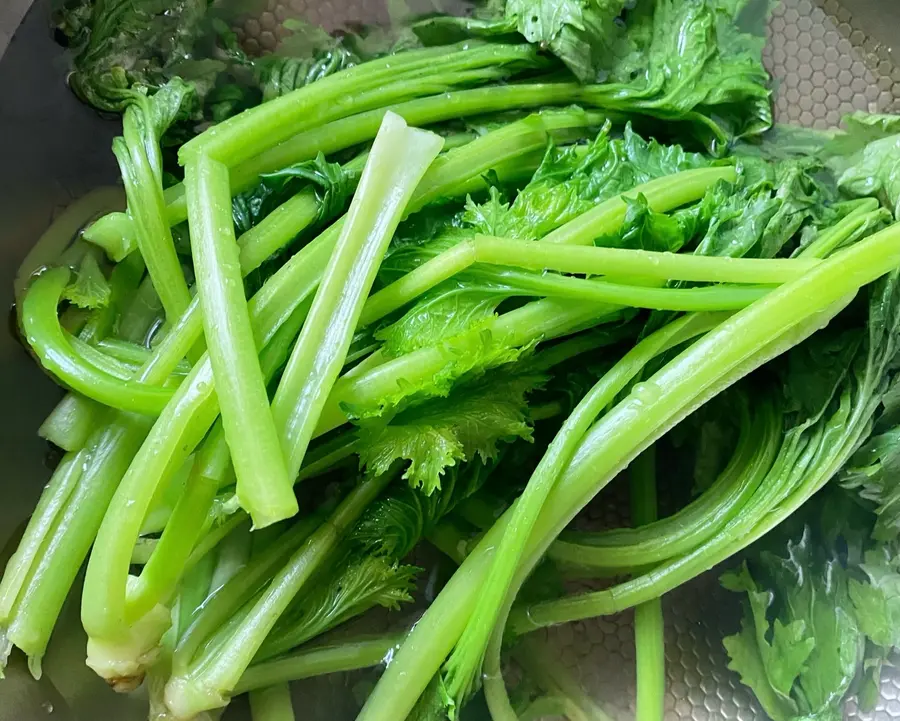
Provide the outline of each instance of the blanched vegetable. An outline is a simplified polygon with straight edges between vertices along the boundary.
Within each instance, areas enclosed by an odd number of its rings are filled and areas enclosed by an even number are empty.
[[[665,679],[662,595],[749,547],[747,563],[725,574],[723,584],[748,599],[743,627],[724,641],[733,666],[775,720],[837,716],[853,692],[863,705],[877,698],[880,671],[899,643],[897,342],[900,325],[900,226],[891,224],[898,196],[892,163],[900,121],[890,116],[854,116],[841,136],[765,132],[772,121],[760,38],[749,32],[758,3],[711,0],[510,0],[475,9],[473,17],[417,20],[396,46],[379,35],[334,39],[296,24],[280,55],[251,60],[238,46],[219,4],[74,1],[58,17],[76,45],[73,87],[94,106],[123,112],[123,136],[114,143],[129,207],[107,203],[70,248],[59,240],[85,223],[84,213],[66,215],[16,279],[23,338],[45,370],[68,390],[39,433],[65,451],[0,582],[0,656],[22,649],[36,677],[62,604],[87,558],[81,608],[89,666],[120,692],[147,682],[152,715],[172,721],[212,718],[237,694],[248,692],[254,719],[292,718],[289,680],[384,665],[359,714],[362,721],[456,718],[479,692],[495,721],[561,714],[575,720],[607,716],[526,634],[545,626],[635,609],[638,716],[661,719]],[[569,526],[583,507],[626,468],[631,478],[632,528],[577,532]],[[600,591],[565,593],[568,577],[617,577]],[[504,660],[512,657],[526,674],[512,697],[503,682]],[[372,637],[347,628],[368,626],[379,608],[393,630]],[[668,515],[656,495],[663,483],[684,503]],[[447,579],[446,562],[419,550],[431,543],[458,566]],[[418,621],[401,610],[427,601]],[[165,53],[139,46],[166,37]],[[835,500],[818,511],[823,487]]]

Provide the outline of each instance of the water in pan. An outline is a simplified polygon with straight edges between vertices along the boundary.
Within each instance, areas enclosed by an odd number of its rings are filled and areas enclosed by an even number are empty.
[[[776,84],[775,107],[777,121],[824,129],[836,127],[844,114],[857,110],[872,112],[896,110],[900,101],[900,68],[895,68],[887,47],[870,38],[854,23],[850,12],[836,0],[785,0],[772,12],[764,58]],[[726,666],[728,660],[720,639],[738,628],[739,614],[735,597],[720,589],[715,571],[665,597],[667,678],[666,721],[752,721],[765,718],[752,694]],[[612,718],[624,720],[634,719],[634,644],[631,612],[557,627],[542,632],[559,659],[603,706]],[[269,0],[262,14],[246,18],[235,29],[248,53],[269,53],[288,32],[282,25],[287,18],[302,17],[331,31],[364,23],[386,24],[399,12],[419,13],[431,11],[458,12],[465,6],[457,0],[414,0],[399,11],[394,3],[377,0]],[[590,505],[580,522],[594,528],[626,524],[628,500],[613,487]],[[900,718],[900,670],[887,670],[882,689],[882,700],[873,712],[863,715],[852,703],[847,706],[849,721],[885,721]]]

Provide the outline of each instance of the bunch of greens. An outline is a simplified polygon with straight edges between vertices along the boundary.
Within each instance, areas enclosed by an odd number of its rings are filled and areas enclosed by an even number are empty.
[[[833,716],[850,694],[876,698],[880,671],[896,644],[898,491],[896,483],[900,228],[890,224],[900,195],[895,177],[896,119],[854,116],[845,135],[798,144],[794,133],[765,134],[771,120],[756,24],[763,4],[713,0],[559,3],[518,0],[479,8],[472,17],[420,19],[400,44],[324,36],[301,29],[274,59],[251,60],[237,47],[219,3],[73,2],[59,16],[75,47],[73,87],[95,107],[122,112],[123,133],[114,143],[128,205],[95,219],[62,254],[59,239],[75,215],[66,217],[19,275],[21,335],[38,361],[67,391],[39,432],[64,453],[0,582],[0,656],[23,650],[36,677],[62,606],[86,560],[81,619],[88,636],[87,664],[119,691],[147,682],[154,719],[203,719],[247,691],[257,719],[292,717],[286,681],[391,662],[360,711],[365,721],[448,717],[482,696],[495,721],[560,713],[572,719],[606,717],[566,675],[536,658],[529,630],[635,608],[639,717],[661,720],[665,685],[662,595],[759,541],[775,547],[726,577],[729,589],[748,593],[750,612],[740,633],[725,640],[733,665],[774,719]],[[577,533],[568,526],[590,500],[627,468],[634,527]],[[411,630],[348,639],[344,627],[380,607],[410,625],[398,608],[423,600],[429,605]],[[859,508],[859,522],[815,512],[805,503],[824,487]],[[667,516],[657,501],[657,477],[672,476],[683,503]],[[566,595],[566,576],[617,579],[604,590]],[[510,699],[501,672],[507,653],[529,676]],[[446,563],[422,551],[427,542],[459,565],[445,584]],[[788,525],[766,535],[802,507],[807,530]],[[80,205],[85,218],[110,201]]]
[[[861,508],[848,507],[837,492],[803,510],[801,523],[791,521],[755,546],[748,561],[722,577],[723,586],[733,591],[747,594],[741,632],[725,639],[733,670],[751,687],[770,718],[783,720],[808,717],[839,718],[846,696],[855,692],[863,709],[870,710],[879,699],[879,680],[883,666],[897,644],[898,583],[900,578],[895,547],[871,540],[872,516]]]

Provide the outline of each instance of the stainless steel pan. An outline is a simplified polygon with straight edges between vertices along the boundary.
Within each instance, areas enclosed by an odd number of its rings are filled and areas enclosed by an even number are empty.
[[[53,216],[86,191],[118,178],[109,148],[117,126],[81,105],[65,87],[65,52],[54,43],[49,21],[49,0],[4,0],[0,0],[0,291],[9,306],[16,267]],[[900,0],[784,0],[771,19],[765,58],[776,83],[776,117],[780,121],[820,128],[837,127],[842,115],[853,110],[882,111],[900,110]],[[720,592],[716,575],[711,573],[666,597],[667,719],[755,721],[764,717],[750,694],[727,668],[721,637],[737,628],[735,599]],[[60,393],[8,333],[0,333],[0,540],[0,548],[8,542],[29,514],[49,473],[44,461],[47,448],[35,431]],[[112,694],[84,665],[84,643],[75,602],[65,612],[44,664],[44,679],[34,683],[20,659],[14,658],[0,687],[0,721],[70,720],[129,721],[146,717],[143,699]],[[616,718],[633,719],[634,649],[630,613],[559,627],[546,632],[561,662],[574,668],[582,683]],[[387,22],[394,0],[269,0],[263,13],[243,20],[235,29],[249,52],[270,50],[285,33],[283,20],[300,15],[332,31],[348,24]],[[354,697],[365,690],[366,676],[349,679],[323,679],[295,685],[304,719],[353,719]],[[900,718],[900,671],[887,670],[881,703],[873,714],[861,715],[851,705],[849,719],[879,721]],[[596,499],[579,522],[595,527],[619,524],[624,501],[609,493]],[[226,720],[248,717],[239,701],[226,713]],[[431,10],[430,0],[415,0],[414,10]]]

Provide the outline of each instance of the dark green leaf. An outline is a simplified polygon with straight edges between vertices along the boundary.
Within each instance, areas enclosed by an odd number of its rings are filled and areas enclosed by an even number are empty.
[[[319,220],[324,221],[333,218],[343,211],[356,187],[360,173],[352,165],[348,169],[336,163],[329,163],[321,153],[315,159],[296,164],[275,172],[264,174],[256,187],[235,196],[232,201],[232,214],[236,229],[239,234],[246,232],[280,205],[305,187],[310,187],[315,190],[319,208]]]
[[[529,184],[522,189],[507,209],[493,197],[479,216],[476,207],[470,203],[466,218],[489,217],[494,234],[525,239],[540,238],[603,201],[651,180],[685,170],[705,166],[708,162],[698,154],[686,153],[680,146],[659,144],[655,140],[645,141],[627,124],[622,138],[612,139],[606,127],[587,148],[577,147],[557,148],[551,145]]]
[[[594,243],[601,246],[648,250],[662,252],[677,252],[694,237],[700,220],[700,204],[688,209],[677,211],[669,215],[652,211],[644,195],[639,193],[634,197],[624,197],[627,207],[626,214],[622,228],[616,235],[599,238]]]
[[[900,536],[900,463],[900,426],[869,439],[863,447],[854,454],[838,479],[845,488],[856,490],[860,497],[874,504],[878,519],[873,532],[876,539],[890,541]]]
[[[616,22],[626,4],[625,0],[588,0],[582,3],[575,0],[507,0],[505,11],[506,21],[515,22],[518,32],[530,42],[550,49],[553,54],[560,58],[581,82],[596,82],[600,72],[609,65],[621,36],[624,35],[623,24]]]
[[[785,553],[762,552],[754,563],[754,571],[745,563],[741,571],[723,576],[723,583],[729,590],[748,593],[750,613],[745,618],[741,634],[727,638],[724,643],[732,660],[730,665],[754,691],[769,715],[777,721],[805,718],[840,718],[841,706],[861,663],[863,646],[855,608],[851,602],[846,571],[835,558],[820,557],[813,550],[810,529],[806,526],[798,540],[788,540]]]
[[[422,490],[405,485],[393,486],[385,497],[377,501],[368,508],[352,532],[352,539],[367,551],[395,558],[404,558],[428,531],[462,502],[478,491],[486,482],[498,465],[497,461],[485,463],[476,457],[472,461],[447,468],[441,480],[441,488],[427,496]],[[500,448],[500,456],[504,458],[504,449]]]
[[[883,545],[866,553],[864,562],[859,566],[868,578],[863,582],[851,579],[849,591],[859,619],[860,629],[876,644],[887,649],[900,647],[900,560],[891,546]]]
[[[722,577],[722,583],[728,590],[747,594],[748,601],[740,633],[723,639],[730,658],[729,668],[739,674],[743,683],[752,689],[766,712],[776,721],[785,721],[798,715],[797,703],[789,696],[795,680],[804,670],[816,640],[810,636],[803,620],[796,620],[787,624],[776,618],[771,624],[767,617],[774,598],[772,591],[760,591],[745,563],[738,571],[730,572]]]
[[[334,570],[312,587],[309,593],[298,598],[279,619],[259,653],[263,658],[284,652],[376,607],[397,610],[401,603],[411,603],[416,574],[423,569],[403,564],[380,555],[350,555],[339,560]]]
[[[69,77],[69,84],[87,103],[104,110],[120,111],[130,88],[136,85],[153,88],[163,85],[169,77],[167,71],[169,67],[193,56],[193,48],[206,12],[206,0],[84,0],[64,6],[57,18],[57,25],[69,35],[74,49],[74,71]]]
[[[857,112],[843,118],[848,132],[836,135],[823,151],[829,165],[838,177],[838,184],[841,189],[854,196],[876,197],[897,216],[900,211],[900,171],[897,166],[900,161],[900,117],[893,115],[875,115]]]

